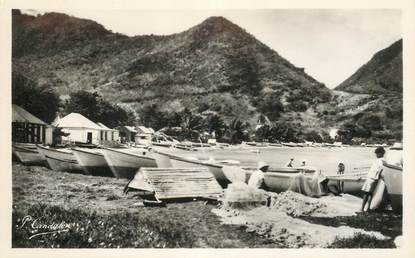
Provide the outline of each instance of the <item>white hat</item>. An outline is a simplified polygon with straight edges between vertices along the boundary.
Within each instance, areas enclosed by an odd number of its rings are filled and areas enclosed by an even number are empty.
[[[266,162],[262,161],[259,161],[258,164],[258,169],[260,169],[264,167],[269,166]]]

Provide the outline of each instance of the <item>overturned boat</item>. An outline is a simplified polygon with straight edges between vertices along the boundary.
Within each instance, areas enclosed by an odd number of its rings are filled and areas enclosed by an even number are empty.
[[[73,148],[72,151],[77,161],[87,175],[88,174],[98,176],[114,177],[115,176],[111,170],[103,154],[103,149],[95,149],[77,148]]]
[[[37,149],[40,154],[44,156],[49,166],[52,170],[59,171],[63,171],[77,173],[82,173],[83,171],[82,167],[80,166],[73,153],[70,149],[64,148],[60,149],[56,149],[39,145],[37,145]]]
[[[115,177],[120,178],[125,178],[132,179],[139,168],[144,167],[156,167],[157,165],[155,159],[149,155],[147,149],[131,148],[122,148],[118,149],[112,148],[103,148],[103,154],[108,165]]]

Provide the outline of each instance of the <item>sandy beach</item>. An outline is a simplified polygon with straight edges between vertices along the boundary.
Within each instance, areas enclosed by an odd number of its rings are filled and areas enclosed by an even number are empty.
[[[323,218],[312,212],[306,214],[296,213],[291,209],[290,214],[286,212],[282,215],[286,221],[295,220],[299,226],[312,225],[319,228],[320,232],[330,229],[332,239],[329,244],[321,241],[311,233],[306,234],[292,229],[276,231],[276,226],[272,229],[274,233],[268,234],[251,223],[227,223],[216,211],[222,209],[220,203],[200,201],[175,203],[169,203],[164,207],[143,207],[139,196],[131,191],[127,196],[122,191],[129,180],[101,177],[97,177],[53,171],[39,166],[25,166],[13,162],[13,198],[14,214],[13,247],[91,248],[95,247],[110,248],[143,247],[186,247],[241,248],[245,247],[264,248],[328,247],[337,248],[361,248],[366,247],[395,248],[394,239],[402,233],[402,216],[394,214],[390,211]],[[58,225],[64,227],[61,231],[47,234],[35,235],[45,231],[45,225]],[[353,234],[346,237],[344,233],[351,228],[356,232],[376,232],[373,234]],[[280,208],[278,211],[264,211],[267,212],[283,212]],[[293,241],[293,235],[299,239]],[[291,223],[282,223],[287,226]]]

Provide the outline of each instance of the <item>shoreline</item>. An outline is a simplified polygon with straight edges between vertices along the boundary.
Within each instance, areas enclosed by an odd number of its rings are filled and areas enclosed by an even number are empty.
[[[283,242],[276,242],[262,235],[252,232],[248,232],[246,226],[236,225],[225,225],[220,223],[220,218],[210,211],[218,207],[216,203],[196,202],[168,203],[166,207],[141,207],[139,198],[133,193],[124,196],[123,189],[129,180],[101,177],[97,177],[53,171],[43,167],[33,166],[26,166],[13,162],[13,205],[16,209],[15,218],[18,225],[27,214],[35,218],[44,216],[46,224],[63,222],[79,224],[75,227],[66,232],[41,236],[28,240],[32,232],[26,227],[14,230],[13,247],[50,247],[54,248],[73,247],[108,248],[141,247],[145,248],[154,247],[180,247],[241,248],[245,247],[254,248],[290,248]],[[346,225],[367,230],[379,231],[392,239],[386,240],[366,239],[362,244],[362,239],[346,244],[346,248],[374,247],[379,248],[394,248],[393,239],[397,236],[402,234],[402,215],[397,215],[386,212],[364,215],[360,214],[349,217],[338,217],[327,219],[320,219],[307,216],[299,219],[319,224],[334,226]],[[346,240],[338,240],[337,245],[341,247],[341,243]],[[385,224],[389,228],[385,232]]]

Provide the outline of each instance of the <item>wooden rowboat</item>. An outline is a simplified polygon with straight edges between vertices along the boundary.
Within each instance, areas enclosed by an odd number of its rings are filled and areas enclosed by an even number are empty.
[[[108,165],[115,177],[120,178],[125,178],[132,179],[139,168],[144,167],[156,167],[157,165],[155,159],[149,155],[147,150],[136,148],[117,149],[111,148],[103,148],[103,154]]]
[[[13,154],[19,161],[25,165],[45,165],[46,161],[39,152],[36,147],[36,144],[22,143],[13,143],[12,146],[12,150]]]
[[[48,147],[37,145],[37,149],[45,158],[49,166],[52,170],[59,171],[63,171],[77,173],[82,173],[83,169],[82,168],[77,161],[73,153],[70,149],[56,149]]]
[[[231,182],[224,172],[223,169],[224,165],[233,165],[219,160],[203,160],[193,159],[160,151],[161,150],[153,150],[152,156],[155,158],[158,167],[169,168],[179,168],[200,167],[204,167],[208,168],[218,182],[222,187],[225,187]],[[295,175],[304,170],[303,168],[287,168],[270,168],[270,172]],[[247,174],[247,178],[255,168],[244,167],[243,169]],[[315,171],[310,171],[306,170],[307,174]]]
[[[73,148],[72,151],[76,159],[86,174],[90,174],[96,176],[100,176],[113,177],[114,175],[109,167],[101,149],[89,149]]]
[[[337,175],[327,176],[328,181],[329,179],[328,185],[339,185],[341,182],[343,185],[343,191],[341,192],[345,193],[360,197],[363,194],[361,190],[364,183],[365,182],[367,173],[357,173],[355,174],[351,174]]]

